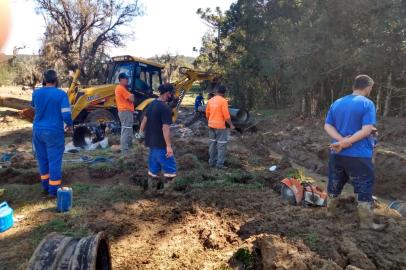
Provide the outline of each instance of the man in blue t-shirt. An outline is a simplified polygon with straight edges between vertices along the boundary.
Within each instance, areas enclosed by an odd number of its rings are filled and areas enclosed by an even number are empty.
[[[337,211],[338,197],[341,193],[345,184],[349,182],[353,185],[354,191],[358,197],[358,212],[360,220],[360,228],[364,228],[380,230],[386,227],[382,224],[377,224],[373,222],[373,200],[372,196],[374,180],[374,166],[372,160],[373,150],[374,146],[371,142],[370,136],[376,123],[376,112],[374,103],[368,97],[371,93],[374,82],[368,75],[360,75],[355,78],[353,85],[353,93],[336,100],[331,106],[326,118],[324,129],[333,140],[333,142],[330,146],[331,151],[329,163],[329,174],[328,189],[329,197],[327,206],[329,216],[335,215]]]
[[[145,130],[145,143],[148,148],[149,146],[148,173],[148,179],[143,183],[145,191],[154,186],[159,192],[163,192],[164,188],[168,188],[173,182],[177,172],[176,163],[171,145],[170,130],[170,126],[172,123],[172,112],[170,108],[167,104],[172,97],[174,89],[173,84],[163,84],[158,89],[160,92],[160,96],[149,105],[141,124],[139,134],[143,134]],[[164,173],[164,181],[160,180],[158,175],[162,169]]]
[[[41,182],[43,190],[52,196],[56,196],[57,190],[61,185],[62,171],[62,159],[64,151],[64,122],[66,125],[66,130],[70,130],[73,124],[71,116],[71,109],[67,94],[57,87],[58,82],[57,73],[53,70],[47,70],[43,76],[43,87],[34,91],[32,97],[32,106],[35,111],[35,115],[33,125],[33,143],[41,177]]]

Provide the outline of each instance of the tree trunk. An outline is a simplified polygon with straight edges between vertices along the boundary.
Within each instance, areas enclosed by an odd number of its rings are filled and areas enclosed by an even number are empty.
[[[305,116],[306,116],[306,95],[305,93],[302,97],[301,104],[300,108],[301,106],[301,109],[300,110],[302,115]]]
[[[321,88],[319,91],[312,89],[311,94],[310,112],[311,117],[313,117],[317,116],[319,100],[321,95],[324,91],[324,84],[321,84]]]
[[[381,98],[382,100],[382,87],[383,89],[382,85],[380,85],[377,92],[376,105],[377,114],[379,117],[382,113]]]
[[[387,91],[385,99],[385,105],[383,115],[385,117],[389,116],[391,109],[390,111],[392,92],[392,87],[391,83],[392,79],[392,73],[390,72],[388,76],[387,87]]]
[[[406,98],[402,97],[400,97],[399,100],[399,107],[397,109],[399,118],[400,117],[404,117],[406,113]]]
[[[330,103],[331,105],[334,101],[334,90],[332,87],[330,90]]]

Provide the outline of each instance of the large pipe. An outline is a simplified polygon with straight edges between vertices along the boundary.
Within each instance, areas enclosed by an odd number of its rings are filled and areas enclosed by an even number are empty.
[[[250,117],[249,116],[249,112],[246,110],[235,108],[233,108],[229,107],[228,109],[233,123],[239,125],[248,123]],[[203,114],[206,110],[206,106],[199,106],[198,109],[199,112],[203,112]]]
[[[112,269],[108,242],[106,236],[103,232],[99,232],[98,234],[78,239],[55,233],[52,233],[46,236],[37,247],[28,264],[27,270],[108,270]]]

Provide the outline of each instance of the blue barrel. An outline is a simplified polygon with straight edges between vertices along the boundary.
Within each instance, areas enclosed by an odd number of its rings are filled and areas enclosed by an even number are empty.
[[[62,187],[57,190],[57,210],[60,212],[65,212],[69,211],[72,207],[72,189],[68,187]]]
[[[14,223],[13,216],[13,209],[9,207],[7,203],[6,202],[2,202],[0,205],[0,232],[3,232],[7,230],[12,227]]]

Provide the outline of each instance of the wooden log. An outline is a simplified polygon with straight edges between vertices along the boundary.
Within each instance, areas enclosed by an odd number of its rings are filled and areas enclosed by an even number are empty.
[[[13,108],[19,110],[21,110],[30,107],[31,103],[29,100],[20,99],[11,97],[0,97],[0,107],[4,107]]]

